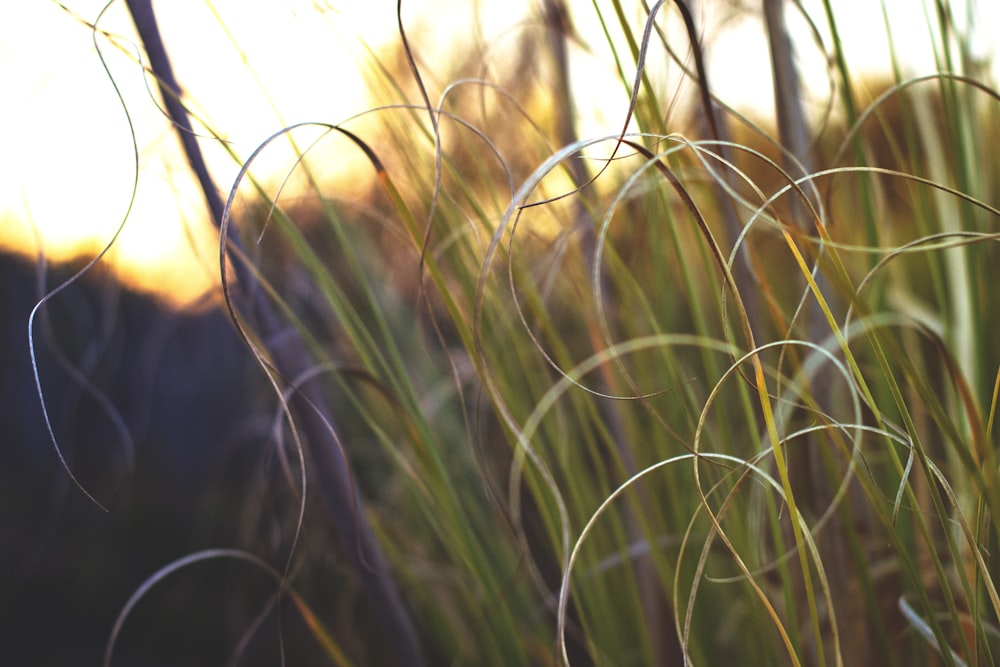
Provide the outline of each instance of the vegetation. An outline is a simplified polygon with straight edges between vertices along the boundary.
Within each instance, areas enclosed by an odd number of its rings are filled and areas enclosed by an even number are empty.
[[[776,118],[753,121],[714,95],[699,27],[688,3],[546,2],[517,35],[517,68],[479,44],[459,56],[454,71],[427,71],[400,18],[398,52],[371,52],[366,78],[377,104],[344,123],[289,127],[261,144],[260,154],[290,140],[301,155],[288,174],[310,194],[288,197],[241,176],[227,202],[208,203],[221,227],[225,306],[271,382],[284,419],[269,451],[286,475],[263,492],[283,504],[284,560],[269,563],[245,551],[217,550],[176,561],[148,581],[151,587],[206,558],[251,561],[274,576],[277,590],[305,619],[317,648],[335,664],[367,664],[393,644],[400,662],[483,664],[983,665],[1000,658],[1000,599],[996,584],[1000,506],[995,411],[1000,383],[996,291],[1000,100],[949,3],[927,3],[937,74],[908,79],[887,24],[892,77],[876,86],[851,71],[839,36],[857,28],[827,0],[811,15],[796,4],[765,0],[760,17],[772,54]],[[580,107],[569,53],[585,48],[617,73],[622,115],[602,136],[579,136]],[[828,59],[829,96],[819,102],[802,91],[784,13],[815,29],[815,49]],[[372,176],[369,190],[346,199],[315,175],[325,159],[341,153],[364,157]],[[371,624],[351,637],[311,610],[319,594],[370,598]],[[352,581],[331,592],[314,552],[324,530],[338,538]],[[143,32],[151,70],[179,128],[187,113]],[[581,44],[572,26],[585,16],[600,23],[606,42]],[[108,649],[113,664],[115,640],[147,586],[126,606]],[[324,499],[329,524],[313,521],[312,498]],[[141,27],[144,2],[128,3]]]

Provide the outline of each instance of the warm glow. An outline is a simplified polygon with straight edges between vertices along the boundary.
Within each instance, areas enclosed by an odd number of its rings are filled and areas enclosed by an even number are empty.
[[[0,80],[5,81],[0,166],[0,249],[35,255],[43,251],[50,261],[98,254],[125,219],[125,226],[108,259],[129,285],[156,293],[178,306],[191,303],[217,287],[217,239],[173,133],[148,91],[154,87],[136,64],[135,35],[122,1],[112,4],[98,27],[119,37],[97,39],[133,123],[138,147],[138,187],[133,207],[128,211],[137,164],[125,112],[98,58],[89,29],[53,1],[18,2],[0,25]],[[363,78],[364,44],[376,50],[396,39],[396,0],[327,2],[301,0],[261,3],[220,0],[195,3],[155,2],[162,31],[190,105],[202,112],[204,122],[226,139],[238,158],[246,158],[260,142],[287,124],[305,121],[340,122],[370,107]],[[501,49],[532,3],[486,2],[478,15],[482,31],[470,31],[476,16],[472,1],[404,2],[404,15],[426,66],[446,61],[457,39],[477,39]],[[618,133],[627,104],[589,3],[572,4],[582,42],[593,52],[577,47],[573,67],[575,91],[582,103],[581,132],[586,136]],[[758,21],[725,22],[726,33],[707,31],[715,89],[724,99],[765,110],[770,106],[769,68],[766,44]],[[888,59],[879,3],[856,0],[837,3],[846,51],[857,56],[856,70],[886,71]],[[929,71],[926,21],[920,2],[897,0],[889,5],[894,34],[913,71]],[[822,93],[825,85],[822,55],[808,42],[803,22],[793,16],[788,20],[797,37],[807,86]],[[240,165],[210,138],[202,141],[219,188],[229,189]],[[273,162],[262,162],[254,172],[268,183],[280,183],[290,159],[276,150]],[[70,0],[69,11],[91,22],[97,18],[104,1]],[[357,171],[357,163],[346,157],[328,168],[330,178]],[[819,0],[803,3],[818,21],[823,16]],[[710,13],[700,18],[710,26],[726,17]],[[977,43],[983,56],[993,44]],[[982,2],[979,13],[997,10]],[[432,83],[432,95],[440,93],[440,82]],[[985,15],[980,24],[997,25]]]
[[[0,180],[0,249],[36,255],[42,250],[50,262],[97,255],[129,214],[107,260],[130,286],[156,293],[177,306],[189,304],[218,286],[218,237],[208,220],[201,193],[188,170],[176,137],[150,95],[156,84],[144,78],[136,60],[136,36],[123,2],[111,4],[98,26],[115,37],[98,36],[97,43],[120,90],[137,138],[138,165],[126,114],[99,59],[89,28],[53,2],[18,3],[17,19],[0,23],[0,70],[7,87],[4,115]],[[188,101],[206,125],[226,139],[237,157],[248,157],[261,141],[288,124],[306,121],[339,122],[369,107],[358,65],[361,40],[377,46],[391,38],[395,29],[395,3],[343,3],[320,10],[314,2],[248,3],[222,0],[210,3],[155,3],[160,27]],[[230,188],[241,165],[216,142],[206,137],[201,143],[219,188]],[[278,144],[253,172],[266,183],[278,184],[291,161],[286,144]],[[92,23],[105,3],[79,0],[66,3],[72,13]],[[129,207],[138,166],[138,183],[134,203]],[[339,165],[339,171],[352,169],[349,158]]]

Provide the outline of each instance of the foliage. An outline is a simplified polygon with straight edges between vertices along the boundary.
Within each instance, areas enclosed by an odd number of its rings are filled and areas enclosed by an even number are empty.
[[[329,411],[369,518],[427,653],[460,664],[916,664],[994,664],[1000,601],[994,582],[998,505],[994,421],[1000,361],[994,336],[997,197],[998,98],[945,2],[927,16],[938,74],[908,79],[900,66],[874,97],[849,68],[839,35],[857,28],[823,2],[821,14],[765,1],[774,68],[777,117],[755,124],[713,95],[697,27],[684,2],[629,7],[615,0],[567,7],[551,0],[525,26],[518,45],[534,66],[503,72],[485,49],[472,48],[455,71],[426,71],[400,23],[400,49],[394,56],[372,50],[366,76],[378,106],[337,126],[296,126],[280,132],[260,149],[290,138],[301,150],[293,174],[314,189],[294,199],[258,187],[268,214],[234,220],[247,251],[229,254],[245,281],[251,275],[310,350],[329,397]],[[607,41],[585,46],[618,73],[623,116],[603,137],[577,136],[579,104],[570,83],[573,27],[597,19]],[[799,89],[781,11],[816,25],[816,48],[828,57],[831,93],[818,106]],[[369,192],[347,201],[313,176],[318,156],[363,154],[374,177]],[[294,574],[276,572],[335,663],[363,662],[363,648],[323,630]],[[276,444],[299,504],[327,483],[289,436]],[[280,390],[303,379],[281,374],[261,341],[261,362]],[[230,293],[234,317],[252,342],[257,322]],[[666,69],[685,81],[681,98],[660,79]]]

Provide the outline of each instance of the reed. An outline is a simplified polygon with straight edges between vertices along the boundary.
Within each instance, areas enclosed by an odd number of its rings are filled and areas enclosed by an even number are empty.
[[[771,56],[775,118],[749,119],[715,94],[706,59],[711,40],[687,2],[574,4],[545,0],[502,52],[478,43],[445,65],[425,62],[399,2],[397,51],[370,51],[365,76],[376,104],[352,119],[289,127],[267,139],[245,165],[289,138],[301,153],[288,175],[307,186],[293,201],[248,181],[231,184],[230,202],[208,201],[220,229],[225,305],[274,387],[288,435],[274,444],[297,504],[323,497],[339,546],[372,610],[370,633],[341,637],[310,610],[310,596],[290,564],[271,573],[309,621],[320,650],[336,664],[362,664],[372,656],[365,642],[395,642],[399,664],[982,665],[996,662],[1000,599],[994,581],[998,502],[995,422],[1000,356],[995,342],[997,249],[1000,99],[950,3],[926,3],[937,74],[907,78],[889,22],[883,31],[893,59],[891,77],[877,86],[853,73],[841,37],[860,26],[828,0],[808,14],[797,4],[766,0],[759,16]],[[581,134],[580,52],[619,77],[618,117],[601,137]],[[830,94],[820,102],[804,93],[788,25],[815,29],[815,49],[827,57]],[[157,62],[150,2],[129,1],[170,115],[182,130],[187,113],[164,60]],[[315,175],[323,159],[348,153],[365,157],[368,183],[349,200]],[[198,169],[196,143],[187,155],[207,194],[217,190]],[[598,41],[583,42],[574,25],[599,24]],[[266,215],[236,216],[257,203]]]

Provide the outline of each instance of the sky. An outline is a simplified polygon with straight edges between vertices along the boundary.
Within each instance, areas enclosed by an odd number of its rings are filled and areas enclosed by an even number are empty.
[[[116,37],[97,37],[97,44],[107,63],[105,72],[90,28],[107,2],[86,0],[17,0],[0,8],[0,78],[6,91],[0,113],[0,246],[35,258],[41,250],[50,261],[96,256],[123,226],[108,259],[125,282],[138,289],[157,293],[179,307],[193,302],[216,286],[218,245],[196,186],[186,171],[177,141],[150,92],[154,86],[137,64],[136,38],[122,0],[108,4],[99,26]],[[361,71],[367,47],[379,52],[396,39],[396,0],[271,0],[262,3],[243,0],[161,0],[155,4],[163,35],[188,101],[241,159],[282,126],[305,121],[341,122],[370,107]],[[471,32],[473,3],[463,0],[407,0],[403,15],[424,63],[446,62],[455,43],[474,38],[502,48],[530,10],[531,0],[485,0],[480,8],[480,35]],[[704,25],[715,25],[706,43],[711,53],[710,78],[717,93],[737,104],[767,114],[770,104],[768,54],[759,21],[724,21],[724,13],[707,9],[699,18]],[[627,98],[622,97],[607,59],[576,49],[571,67],[574,87],[584,109],[580,132],[586,136],[619,132]],[[837,0],[845,47],[857,70],[873,74],[888,68],[885,29],[879,4],[870,0]],[[921,0],[886,0],[891,23],[914,74],[933,70]],[[824,61],[801,17],[789,16],[807,86],[825,87]],[[216,182],[228,189],[240,164],[214,141],[202,141]],[[568,0],[583,43],[600,46],[602,37],[589,1]],[[291,154],[274,151],[273,163],[262,162],[255,174],[276,184],[287,170]],[[983,1],[977,8],[980,26],[1000,25],[995,2]],[[347,159],[330,166],[330,180],[357,172],[358,164]],[[974,43],[983,56],[994,48],[986,30]],[[803,0],[802,5],[814,17],[823,17],[821,0]],[[129,127],[130,121],[138,150],[138,166]],[[964,4],[952,3],[962,15]]]

